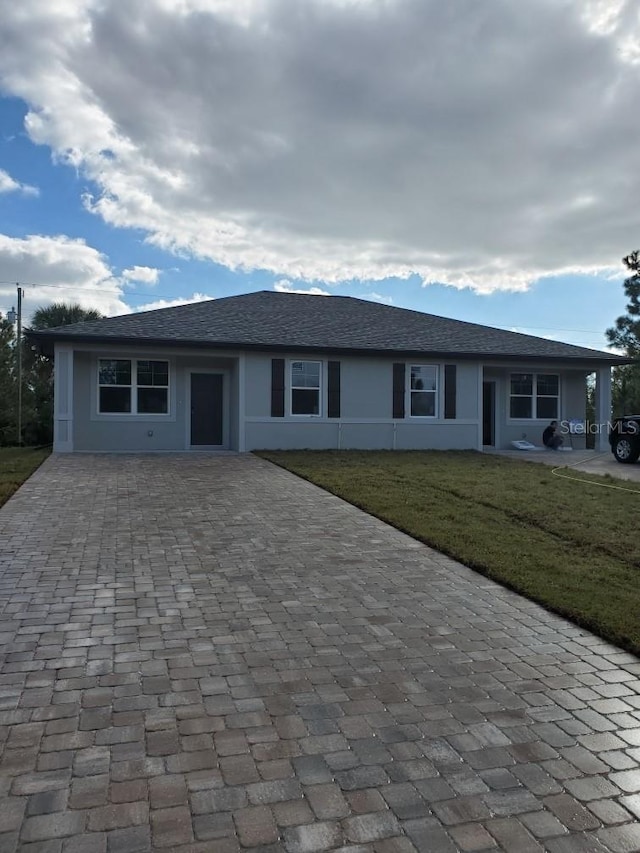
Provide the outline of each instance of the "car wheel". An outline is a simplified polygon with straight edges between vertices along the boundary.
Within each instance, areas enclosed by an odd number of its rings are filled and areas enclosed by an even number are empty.
[[[618,462],[625,464],[635,463],[640,456],[640,447],[639,447],[627,437],[620,437],[615,442],[613,449],[614,456]]]

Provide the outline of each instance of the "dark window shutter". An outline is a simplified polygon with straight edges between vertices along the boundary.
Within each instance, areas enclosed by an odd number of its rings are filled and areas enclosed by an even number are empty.
[[[272,359],[271,407],[271,417],[284,417],[285,411],[285,363],[284,359]]]
[[[327,367],[328,372],[327,375],[328,397],[327,416],[330,418],[340,418],[340,405],[341,401],[340,394],[341,389],[340,378],[340,361],[329,361]]]
[[[445,419],[456,419],[456,365],[445,365],[444,370],[444,415]]]
[[[401,419],[405,417],[405,363],[393,363],[393,412],[392,417],[395,419]]]

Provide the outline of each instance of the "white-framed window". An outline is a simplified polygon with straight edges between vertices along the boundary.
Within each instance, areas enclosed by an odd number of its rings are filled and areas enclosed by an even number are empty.
[[[433,418],[437,417],[438,377],[438,369],[437,365],[419,364],[411,364],[409,375],[410,417],[428,417]]]
[[[290,363],[290,396],[291,403],[290,410],[292,415],[320,416],[321,412],[321,385],[322,363],[318,361],[295,360]]]
[[[559,375],[543,373],[512,373],[510,380],[510,419],[538,419],[553,420],[559,417],[559,392],[560,386]]]
[[[125,414],[164,415],[169,413],[169,362],[165,360],[137,359],[115,359],[99,358],[98,363],[98,414]]]

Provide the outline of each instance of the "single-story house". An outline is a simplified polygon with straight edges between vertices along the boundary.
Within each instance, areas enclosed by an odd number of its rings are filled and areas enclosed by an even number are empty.
[[[585,422],[586,377],[596,374],[596,421],[606,424],[611,416],[611,366],[629,361],[613,354],[344,296],[329,297],[265,291],[110,318],[30,333],[31,340],[55,356],[54,450],[61,452],[292,449],[481,449],[485,446],[508,447],[512,441],[524,439],[540,445],[542,431],[550,420]],[[585,437],[579,433],[571,436],[574,447],[584,447]],[[596,437],[596,447],[607,447],[605,431]]]

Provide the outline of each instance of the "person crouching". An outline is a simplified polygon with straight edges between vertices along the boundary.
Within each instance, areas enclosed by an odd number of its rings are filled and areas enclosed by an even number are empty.
[[[543,436],[542,438],[544,446],[552,450],[557,450],[563,445],[563,438],[558,433],[558,422],[553,419],[543,432]]]

